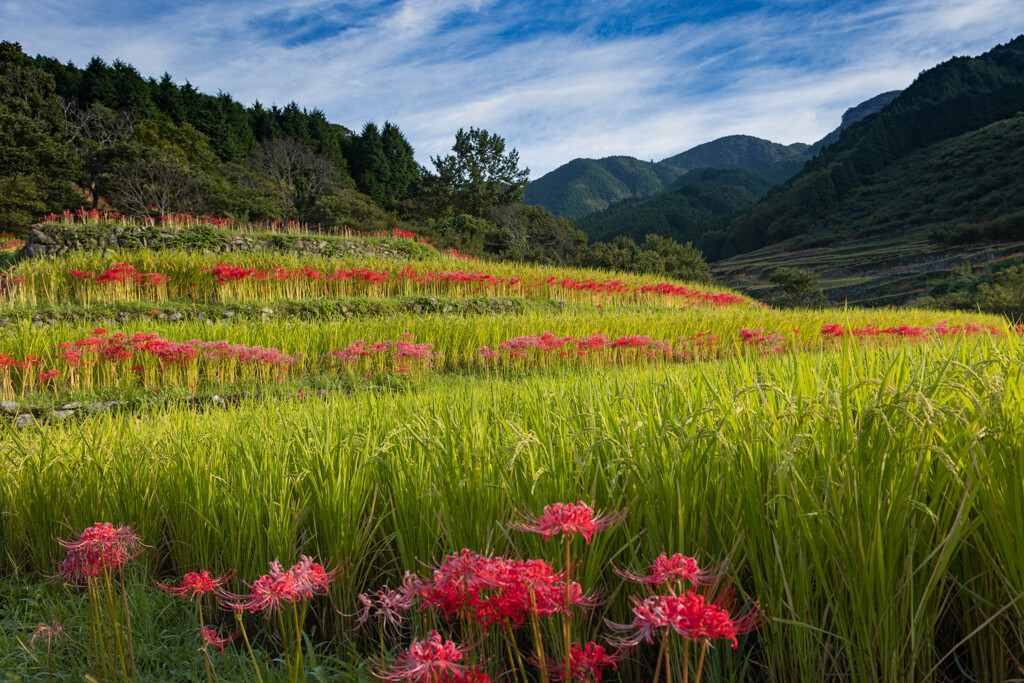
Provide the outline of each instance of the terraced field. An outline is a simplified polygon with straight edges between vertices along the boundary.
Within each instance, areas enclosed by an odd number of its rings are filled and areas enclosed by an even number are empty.
[[[825,247],[803,247],[782,243],[737,256],[712,264],[712,270],[718,279],[754,297],[767,295],[772,286],[767,277],[775,268],[785,266],[811,270],[819,273],[821,289],[833,303],[855,306],[899,306],[925,295],[929,287],[951,277],[953,270],[967,267],[977,270],[1000,260],[1015,259],[1009,263],[1019,263],[1024,249],[1024,242],[995,243],[976,246],[941,247],[928,242],[928,228],[889,236],[879,236],[855,239],[839,244],[831,243]]]
[[[911,310],[774,311],[730,291],[615,273],[470,261],[402,235],[358,237],[335,255],[295,253],[293,240],[235,252],[177,248],[101,249],[17,260],[5,273],[0,318],[3,478],[0,482],[0,670],[18,680],[348,680],[531,681],[572,680],[837,681],[1012,680],[1024,665],[1024,375],[1021,331],[994,317]]]

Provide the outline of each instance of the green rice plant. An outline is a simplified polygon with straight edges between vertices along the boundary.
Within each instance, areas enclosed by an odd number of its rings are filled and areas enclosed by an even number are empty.
[[[597,509],[627,509],[627,519],[583,549],[583,588],[611,585],[611,566],[635,567],[662,552],[682,552],[730,567],[721,589],[735,591],[738,606],[758,596],[768,621],[736,650],[711,650],[704,668],[709,680],[956,680],[959,665],[969,673],[1012,669],[1020,638],[1017,528],[1019,457],[1024,445],[1018,419],[1024,387],[1021,341],[1007,336],[878,349],[843,341],[834,353],[763,357],[743,355],[714,363],[625,370],[564,371],[485,382],[467,375],[437,376],[412,393],[366,393],[200,414],[175,408],[143,417],[120,415],[26,432],[4,428],[3,551],[12,572],[48,567],[59,532],[101,519],[132,523],[154,547],[144,558],[149,572],[175,575],[198,566],[252,580],[270,558],[305,554],[345,565],[348,583],[331,593],[337,611],[354,613],[354,591],[374,589],[460,548],[559,561],[559,546],[509,531],[508,523],[551,502],[585,500]],[[602,617],[628,622],[627,595],[620,590],[591,618],[571,625],[574,640],[600,636]],[[316,633],[331,634],[348,623],[328,610],[316,617]],[[623,680],[636,679],[646,664],[622,663]],[[1004,658],[983,669],[977,658],[985,652]],[[968,562],[979,550],[999,563]],[[998,636],[1005,644],[1001,650],[982,644]],[[375,649],[358,636],[353,641],[366,652]]]
[[[225,254],[201,254],[183,251],[121,251],[108,254],[77,252],[50,259],[23,260],[6,274],[6,299],[9,306],[75,302],[80,304],[177,299],[207,303],[215,301],[261,302],[276,299],[359,297],[383,298],[402,295],[462,297],[467,296],[520,296],[601,304],[647,304],[680,308],[743,305],[747,300],[718,286],[692,286],[629,274],[599,270],[509,263],[466,262],[447,256],[414,261],[365,256],[318,257],[260,251]]]

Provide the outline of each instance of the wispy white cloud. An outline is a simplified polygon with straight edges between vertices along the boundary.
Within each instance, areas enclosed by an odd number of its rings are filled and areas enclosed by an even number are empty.
[[[844,109],[885,90],[906,87],[919,72],[956,54],[977,54],[1024,31],[1020,0],[875,0],[870,2],[811,0],[703,3],[694,10],[688,3],[593,0],[571,8],[553,0],[502,3],[497,0],[398,0],[393,2],[297,0],[190,0],[160,4],[90,0],[0,1],[0,38],[20,41],[27,50],[83,64],[93,55],[132,62],[147,77],[167,72],[206,91],[226,90],[243,102],[286,103],[322,108],[331,119],[357,129],[366,120],[398,122],[423,162],[449,148],[459,127],[478,126],[503,135],[537,176],[574,157],[623,154],[659,159],[722,135],[744,133],[784,142],[813,142],[836,126]]]

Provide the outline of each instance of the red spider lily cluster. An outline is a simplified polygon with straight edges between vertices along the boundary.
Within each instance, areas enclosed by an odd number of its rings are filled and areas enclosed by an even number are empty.
[[[466,254],[461,253],[455,248],[451,248],[441,252],[442,255],[465,261],[479,261],[483,259]]]
[[[279,610],[284,604],[292,604],[318,596],[326,595],[330,584],[340,569],[327,570],[307,556],[302,556],[299,562],[285,570],[278,559],[270,563],[270,571],[257,579],[250,585],[251,592],[247,594],[220,593],[220,601],[225,608],[239,612],[259,612]]]
[[[116,283],[129,283],[141,287],[157,287],[171,280],[171,277],[156,273],[140,273],[129,263],[115,263],[107,270],[99,274],[92,271],[85,272],[74,270],[69,271],[71,276],[86,281],[91,281],[97,284]]]
[[[92,622],[90,630],[90,663],[98,680],[108,680],[119,676],[125,680],[130,679],[134,670],[132,638],[124,570],[131,560],[140,554],[142,547],[141,538],[128,526],[115,526],[110,523],[96,523],[87,528],[75,539],[57,541],[65,550],[65,559],[60,563],[58,576],[67,583],[84,586],[88,592]],[[114,595],[119,589],[120,595],[115,599]]]
[[[219,653],[223,653],[225,645],[237,639],[241,632],[240,630],[227,637],[221,637],[215,629],[205,626],[200,628],[199,635],[205,646],[211,646],[216,647]]]
[[[332,282],[375,283],[384,282],[389,279],[389,272],[366,269],[339,269],[332,273],[319,271],[307,265],[297,270],[275,266],[268,269],[248,268],[221,263],[209,268],[200,269],[208,274],[221,286],[251,278],[258,281],[279,282],[306,280],[321,282]]]
[[[375,675],[383,681],[418,681],[426,683],[486,683],[490,681],[487,674],[461,663],[468,649],[459,646],[451,640],[445,640],[437,631],[432,631],[422,640],[414,640],[408,648],[400,653],[389,668],[379,668]]]
[[[415,606],[421,584],[414,576],[410,575],[407,582],[398,590],[394,590],[385,585],[373,593],[359,594],[358,599],[362,606],[356,623],[362,627],[370,618],[378,619],[383,626],[393,629],[399,628],[403,623],[405,614]]]
[[[615,642],[624,647],[631,647],[643,642],[653,644],[656,638],[665,636],[668,631],[674,632],[685,640],[702,644],[711,641],[720,640],[730,643],[733,648],[738,647],[738,636],[748,633],[756,629],[760,623],[759,613],[755,607],[740,617],[732,617],[725,608],[709,601],[694,590],[690,589],[678,595],[655,595],[642,600],[634,599],[633,611],[635,618],[630,624],[622,625],[609,623],[610,627],[623,633]]]
[[[219,577],[214,577],[206,569],[198,572],[187,572],[178,586],[168,585],[157,583],[160,588],[170,594],[182,597],[189,597],[209,595],[216,595],[224,584],[232,577],[232,573]]]
[[[884,337],[899,338],[915,341],[923,340],[932,337],[966,336],[981,335],[999,336],[1003,334],[1002,330],[990,325],[980,325],[972,323],[954,324],[944,321],[928,327],[902,325],[897,327],[879,328],[873,325],[868,325],[861,328],[848,328],[838,324],[829,324],[823,325],[820,331],[821,335],[828,338],[839,338],[850,337],[862,339]],[[1024,326],[1018,325],[1012,330],[1020,335]]]
[[[223,298],[257,299],[269,296],[308,297],[331,296],[385,296],[416,294],[443,296],[500,295],[592,301],[599,300],[654,302],[674,305],[682,303],[686,306],[721,307],[749,305],[749,301],[733,294],[700,290],[680,285],[631,283],[616,279],[598,281],[553,275],[546,278],[528,278],[517,276],[499,276],[483,271],[438,271],[416,272],[412,266],[393,270],[354,269],[320,270],[310,265],[294,268],[275,266],[260,268],[221,263],[199,269],[207,277],[196,285],[174,287],[170,280],[183,283],[192,281],[194,272],[140,273],[130,264],[118,263],[98,275],[93,272],[70,271],[68,275],[74,297],[105,296],[109,299],[155,297],[169,294],[191,297],[215,294]],[[81,282],[93,284],[122,283],[122,287],[82,289]],[[469,260],[465,254],[449,253],[453,257]],[[125,283],[139,285],[127,289]]]
[[[23,240],[10,233],[0,234],[0,251],[8,251],[22,248],[25,243]]]
[[[417,343],[401,339],[369,343],[363,340],[357,340],[343,349],[331,351],[321,357],[321,362],[333,370],[345,370],[363,376],[384,373],[406,374],[416,371],[421,374],[433,368],[434,361],[440,359],[442,355],[434,353],[432,344]]]
[[[231,578],[232,573],[217,578],[205,570],[187,573],[178,586],[157,584],[165,591],[173,595],[196,599],[199,628],[198,634],[202,644],[200,648],[206,658],[208,678],[212,680],[212,664],[206,647],[212,646],[222,653],[226,645],[242,635],[254,663],[257,680],[262,680],[242,618],[244,613],[275,613],[282,630],[280,634],[287,664],[289,682],[306,678],[303,649],[303,628],[308,601],[318,596],[327,596],[331,584],[340,572],[340,568],[328,569],[304,554],[294,565],[287,569],[276,559],[270,563],[269,572],[257,578],[250,586],[250,592],[242,594],[232,593],[223,589],[223,585]],[[224,609],[235,612],[239,629],[230,636],[221,637],[216,630],[206,625],[203,616],[202,602],[205,596],[214,597]],[[290,617],[290,632],[285,628],[284,606],[293,605]],[[298,608],[301,604],[301,617]]]
[[[631,357],[683,361],[709,357],[716,354],[713,348],[718,338],[706,333],[701,333],[687,337],[679,337],[673,342],[669,340],[654,340],[648,335],[626,335],[611,340],[600,332],[583,337],[559,336],[546,331],[538,335],[522,336],[503,341],[494,349],[488,346],[479,347],[478,354],[485,361],[492,361],[496,364],[501,358],[508,362],[513,360],[530,358],[543,364],[559,357],[580,358],[590,356],[598,359],[607,358],[608,362],[622,361],[626,359],[625,351],[635,350]]]
[[[696,590],[700,586],[720,581],[721,571],[700,567],[695,558],[663,553],[643,573],[615,570],[622,578],[650,587],[667,587],[668,594],[634,599],[633,622],[626,624],[607,623],[615,634],[609,641],[614,648],[591,641],[571,640],[571,623],[585,624],[585,619],[569,619],[573,614],[594,608],[599,602],[585,594],[579,584],[571,580],[570,542],[579,535],[588,545],[595,535],[624,519],[625,513],[602,513],[582,502],[549,504],[538,514],[523,513],[509,528],[538,534],[548,541],[557,535],[564,538],[566,557],[562,572],[542,560],[521,560],[489,556],[466,549],[447,556],[424,577],[407,573],[399,591],[384,587],[374,594],[358,596],[364,608],[358,622],[363,625],[371,616],[397,629],[406,622],[406,614],[419,602],[419,611],[433,610],[448,618],[448,622],[461,624],[466,638],[475,629],[480,642],[485,642],[492,627],[505,636],[512,668],[526,660],[536,668],[542,681],[600,681],[639,645],[667,639],[671,632],[702,648],[697,669],[698,682],[706,650],[718,641],[737,647],[741,636],[758,628],[762,620],[756,607],[737,617],[730,613],[727,599],[710,600]],[[462,661],[470,650],[431,630],[426,638],[416,640],[386,667],[378,667],[376,675],[386,681],[457,680],[487,680],[461,677],[496,671],[492,661],[486,668],[467,668]],[[542,618],[562,618],[563,638],[560,657],[546,657],[544,639],[538,620]],[[518,660],[511,654],[517,643],[512,632],[530,623],[535,649]],[[665,659],[667,673],[669,656],[662,647],[657,669]],[[522,680],[531,679],[523,669]]]
[[[469,619],[483,630],[495,625],[520,628],[531,615],[546,617],[563,614],[572,616],[572,608],[591,609],[599,604],[595,597],[586,595],[578,583],[569,581],[543,560],[519,560],[500,557],[489,557],[464,549],[459,553],[446,556],[430,574],[422,578],[409,576],[403,589],[407,597],[415,596],[423,608],[435,609],[450,617],[457,616]]]
[[[666,553],[662,553],[649,567],[645,574],[638,574],[616,568],[616,572],[620,577],[635,583],[656,586],[686,582],[694,586],[705,584],[718,577],[718,572],[707,568],[700,568],[695,558],[685,556],[679,553],[670,556]]]
[[[737,617],[730,612],[731,597],[710,599],[697,591],[698,587],[719,584],[722,572],[698,566],[695,558],[663,553],[642,572],[615,570],[621,578],[646,586],[667,588],[668,594],[633,598],[633,620],[626,625],[606,622],[615,635],[608,640],[611,646],[569,637],[574,624],[586,629],[585,613],[601,604],[572,579],[571,543],[578,535],[589,545],[595,535],[624,520],[625,512],[600,512],[581,501],[547,505],[539,514],[521,513],[510,529],[537,534],[547,540],[561,535],[566,549],[565,564],[560,571],[544,560],[488,556],[467,549],[448,555],[421,576],[407,573],[397,591],[385,586],[373,593],[359,595],[358,626],[373,620],[380,622],[382,657],[371,669],[383,681],[486,683],[499,671],[518,680],[531,680],[523,662],[534,665],[541,681],[599,682],[625,659],[633,648],[675,635],[701,648],[697,681],[707,649],[720,641],[737,648],[740,637],[758,628],[763,620],[756,606]],[[206,662],[209,681],[214,679],[210,647],[219,653],[241,636],[253,662],[257,680],[263,680],[243,618],[245,614],[274,615],[264,623],[278,625],[289,682],[306,678],[303,627],[309,600],[327,595],[340,569],[329,569],[305,555],[288,569],[277,560],[242,593],[227,592],[224,587],[233,574],[217,576],[206,570],[187,572],[177,584],[156,584],[169,594],[195,601],[199,622],[197,637]],[[59,575],[69,582],[88,585],[91,599],[108,601],[94,608],[92,617],[99,620],[107,609],[110,620],[93,628],[92,665],[107,677],[131,677],[130,619],[126,618],[128,601],[111,600],[102,588],[113,589],[116,571],[124,588],[122,568],[140,552],[141,540],[129,527],[97,522],[71,541],[59,541],[67,553]],[[239,630],[227,636],[203,619],[203,603],[209,598],[236,616]],[[385,645],[384,628],[389,626],[395,638],[407,623],[420,623],[426,632],[389,658]],[[558,657],[548,657],[539,619],[562,619],[564,639]],[[507,661],[478,655],[477,647],[496,638],[505,638]],[[429,622],[461,626],[463,641],[478,643],[469,647],[424,626]],[[520,645],[513,631],[531,625],[533,652],[514,654]],[[64,633],[59,626],[41,624],[33,640],[51,641]],[[414,611],[435,613],[432,620],[406,618]],[[670,654],[662,647],[657,668],[664,658],[667,672]]]
[[[592,641],[582,645],[576,642],[571,643],[569,651],[569,668],[567,676],[565,669],[564,662],[557,662],[550,658],[546,660],[545,665],[549,678],[556,681],[590,681],[599,682],[603,680],[603,675],[609,667],[613,670],[617,670],[617,664],[624,659],[626,652],[620,649],[613,652],[608,652],[605,647]]]
[[[681,285],[677,286],[666,283],[661,284],[640,286],[637,291],[657,293],[666,296],[679,296],[696,303],[705,303],[715,306],[744,305],[750,302],[742,297],[724,292],[714,293],[692,289]]]
[[[744,328],[739,331],[739,338],[742,343],[755,348],[765,355],[784,352],[785,348],[786,340],[780,333],[776,332],[765,334],[762,328],[752,329]]]
[[[15,374],[20,377],[22,392],[33,391],[36,382],[45,383],[61,378],[71,387],[84,387],[140,381],[146,386],[183,385],[193,389],[203,380],[221,384],[239,379],[281,379],[303,357],[287,355],[275,348],[253,347],[221,341],[194,340],[175,342],[162,338],[157,333],[116,334],[108,335],[106,330],[97,328],[91,337],[62,342],[52,361],[60,367],[42,371],[35,370],[45,361],[29,354],[19,361],[7,354],[0,354],[0,388],[4,396],[13,396]]]
[[[141,541],[128,525],[116,527],[110,523],[96,523],[91,527],[85,529],[77,539],[59,542],[66,551],[66,556],[60,565],[60,576],[70,583],[85,583],[91,578],[98,577],[122,567],[137,555],[141,548]]]
[[[49,625],[41,621],[33,633],[30,642],[32,644],[41,643],[49,649],[54,643],[66,638],[66,632],[64,627],[60,622],[53,620]]]

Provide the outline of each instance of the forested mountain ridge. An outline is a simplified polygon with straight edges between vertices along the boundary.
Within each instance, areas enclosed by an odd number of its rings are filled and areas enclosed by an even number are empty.
[[[544,207],[556,214],[578,220],[625,199],[649,197],[663,191],[688,171],[698,168],[737,168],[756,173],[768,170],[773,163],[800,157],[809,146],[799,143],[789,146],[750,136],[731,135],[708,142],[658,162],[644,161],[628,156],[616,156],[599,159],[576,159],[531,182],[525,193],[524,202]]]
[[[918,208],[904,215],[896,207],[907,197],[929,197],[936,186],[918,166],[929,166],[929,149],[940,150],[934,146],[1011,117],[1024,109],[1024,35],[977,58],[957,57],[922,73],[913,83],[880,112],[846,128],[835,143],[827,147],[797,174],[741,216],[720,237],[720,250],[710,257],[725,257],[796,237],[821,244],[853,236],[926,227],[938,234],[949,231],[952,224],[992,220],[1024,208],[1024,194],[990,194],[988,173],[978,174],[979,168],[999,171],[996,159],[974,158],[977,167],[950,166],[944,170],[944,181],[952,181],[963,201],[956,212],[930,215]],[[881,175],[914,154],[918,163],[900,166],[904,174],[897,183],[888,183],[889,192],[877,192]],[[961,143],[990,151],[999,147],[984,134],[964,137]]]
[[[874,97],[849,109],[844,113],[841,125],[813,145],[795,144],[786,146],[746,136],[730,136],[699,146],[654,165],[658,167],[672,163],[671,168],[691,168],[664,190],[645,198],[627,198],[601,211],[589,214],[577,220],[577,226],[592,239],[608,240],[622,235],[637,239],[647,234],[655,234],[693,243],[714,255],[720,251],[720,233],[734,216],[754,203],[776,185],[798,172],[828,140],[837,140],[841,131],[865,117],[878,112],[901,92],[892,91]],[[709,168],[694,168],[689,164],[707,164]]]
[[[744,209],[766,193],[773,184],[759,175],[743,169],[700,168],[690,171],[675,181],[667,190],[646,198],[622,200],[603,211],[588,215],[575,223],[592,240],[611,240],[621,235],[639,240],[650,234],[698,244],[704,233],[724,228],[728,217]]]
[[[594,159],[577,158],[532,181],[526,190],[524,202],[545,207],[557,215],[579,220],[623,200],[650,197],[669,189],[670,185],[687,172],[699,168],[740,169],[754,173],[770,184],[780,184],[799,171],[821,148],[837,139],[842,130],[887,105],[901,91],[892,91],[878,95],[850,108],[844,113],[841,125],[814,144],[797,143],[786,145],[746,135],[730,135],[707,142],[659,161],[644,161],[628,156],[617,156]]]

